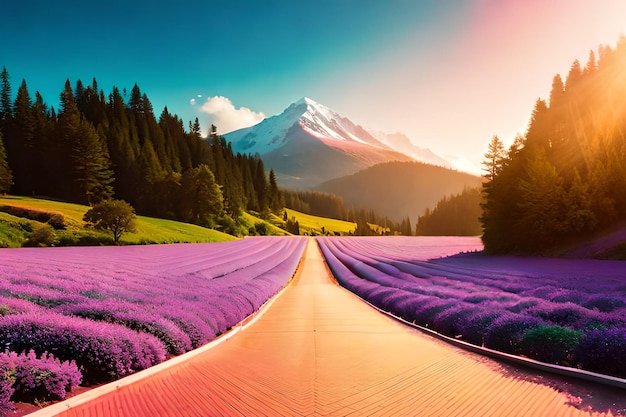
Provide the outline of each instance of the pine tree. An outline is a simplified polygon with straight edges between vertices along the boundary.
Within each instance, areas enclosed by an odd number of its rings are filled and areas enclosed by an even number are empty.
[[[18,89],[16,99],[13,107],[14,111],[14,116],[10,147],[13,164],[13,169],[16,177],[15,192],[22,195],[29,195],[34,193],[33,174],[32,169],[37,162],[33,159],[34,153],[34,120],[32,110],[32,101],[26,85],[26,81],[22,80],[20,87]]]
[[[104,140],[100,138],[97,132],[91,123],[86,120],[82,120],[79,126],[72,150],[73,173],[74,179],[78,184],[87,203],[92,206],[110,198],[113,196],[113,173],[109,156]]]
[[[82,118],[74,97],[69,80],[66,80],[65,88],[61,96],[61,102],[63,110],[59,117],[59,130],[61,134],[61,142],[64,149],[64,156],[63,160],[67,162],[69,168],[65,173],[66,186],[63,194],[69,200],[92,205],[111,197],[113,193],[111,184],[113,180],[113,174],[107,148],[104,142],[99,136],[93,125],[87,120]]]
[[[522,215],[517,222],[514,238],[518,243],[519,249],[530,251],[547,247],[557,242],[559,237],[567,232],[567,208],[565,191],[562,179],[558,174],[555,168],[547,159],[545,153],[539,151],[530,161],[525,178],[520,179],[521,203]]]
[[[49,174],[53,168],[54,148],[50,139],[54,137],[54,126],[50,121],[50,112],[40,93],[36,90],[35,97],[35,101],[32,108],[33,128],[33,142],[32,157],[33,163],[30,169],[32,173],[33,181],[33,193],[37,195],[51,195],[49,191]]]
[[[13,183],[13,179],[11,170],[8,164],[7,158],[2,132],[0,129],[0,194],[5,194],[9,191]]]
[[[6,67],[2,67],[4,68],[0,74],[0,123],[12,118],[12,95],[11,90],[10,77]],[[1,128],[2,124],[0,124]]]
[[[487,172],[484,176],[489,182],[496,178],[501,171],[503,167],[506,154],[504,144],[495,134],[488,146],[488,150],[484,157],[483,164],[484,168],[482,169]]]
[[[275,174],[273,169],[270,169],[269,178],[269,189],[268,191],[269,207],[273,212],[277,212],[284,208],[284,201],[278,188]]]
[[[184,172],[181,182],[181,193],[178,199],[178,209],[181,216],[185,221],[201,225],[207,227],[215,225],[224,208],[224,201],[221,189],[215,180],[215,177],[207,165],[200,165],[200,166]]]

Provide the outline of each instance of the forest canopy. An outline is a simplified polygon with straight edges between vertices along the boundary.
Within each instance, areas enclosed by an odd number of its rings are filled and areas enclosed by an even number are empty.
[[[183,221],[222,229],[231,234],[244,209],[261,212],[282,207],[280,191],[267,175],[262,160],[255,156],[234,154],[230,145],[212,129],[209,139],[202,139],[198,118],[185,129],[184,122],[165,107],[157,117],[148,96],[135,84],[129,93],[114,86],[107,97],[94,78],[89,86],[77,81],[73,87],[68,79],[61,90],[59,110],[48,106],[38,91],[32,97],[25,80],[21,82],[14,97],[8,71],[5,67],[0,74],[0,193],[41,196],[77,203],[93,205],[111,198],[121,199],[131,204],[139,214]]]
[[[564,81],[559,74],[554,76],[549,100],[537,99],[526,134],[517,137],[509,149],[505,149],[501,140],[494,135],[484,160],[485,176],[483,213],[481,219],[485,250],[494,253],[538,253],[612,226],[626,220],[626,38],[622,36],[614,50],[608,46],[601,46],[597,52],[591,51],[585,65],[575,60]]]

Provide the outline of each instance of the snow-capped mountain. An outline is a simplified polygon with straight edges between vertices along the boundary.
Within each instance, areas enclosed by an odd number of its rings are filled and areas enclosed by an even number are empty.
[[[402,133],[398,132],[392,134],[388,134],[380,131],[368,130],[370,134],[384,144],[393,149],[412,157],[413,158],[418,161],[448,168],[453,168],[453,165],[447,160],[436,154],[427,148],[422,148],[412,143],[408,137]]]
[[[415,160],[444,166],[445,159],[439,158],[431,152],[417,147],[412,148],[392,135],[373,134],[327,107],[308,98],[304,98],[292,104],[280,114],[266,119],[254,126],[238,130],[224,135],[227,140],[231,142],[234,152],[261,155],[267,168],[273,168],[282,187],[308,188],[337,177],[348,175],[377,164],[392,161],[410,161]]]

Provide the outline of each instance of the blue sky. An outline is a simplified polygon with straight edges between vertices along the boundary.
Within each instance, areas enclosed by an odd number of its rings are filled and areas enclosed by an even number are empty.
[[[548,96],[553,74],[565,74],[574,59],[586,60],[589,51],[601,44],[615,45],[620,33],[626,32],[626,3],[621,0],[438,0],[333,0],[311,1],[284,0],[134,1],[46,1],[24,0],[2,5],[0,64],[7,67],[15,91],[24,77],[32,95],[39,89],[47,103],[56,107],[65,79],[90,83],[94,76],[107,95],[113,85],[129,89],[136,83],[150,98],[158,116],[164,105],[187,121],[198,116],[205,129],[210,122],[220,121],[228,127],[276,114],[301,97],[309,96],[361,124],[391,133],[401,130],[418,145],[477,167],[492,135],[497,134],[506,142],[525,129],[536,98]],[[216,112],[231,105],[219,118]]]

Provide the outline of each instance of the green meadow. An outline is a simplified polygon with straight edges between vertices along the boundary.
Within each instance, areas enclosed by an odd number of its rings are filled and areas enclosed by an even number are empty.
[[[356,223],[333,219],[315,216],[303,213],[290,209],[285,209],[289,218],[294,217],[299,223],[301,235],[308,234],[308,235],[333,234],[338,233],[344,235],[355,231]]]
[[[56,230],[57,240],[66,245],[84,245],[111,244],[108,233],[94,230],[88,227],[82,219],[89,207],[82,205],[35,198],[16,196],[1,196],[0,201],[0,208],[4,206],[18,207],[41,212],[57,213],[63,216],[65,228],[61,230]],[[125,233],[120,240],[122,244],[193,243],[226,241],[237,239],[225,233],[191,224],[142,216],[137,216],[137,233]],[[0,247],[20,247],[34,229],[41,226],[40,222],[22,217],[13,216],[0,210]]]

